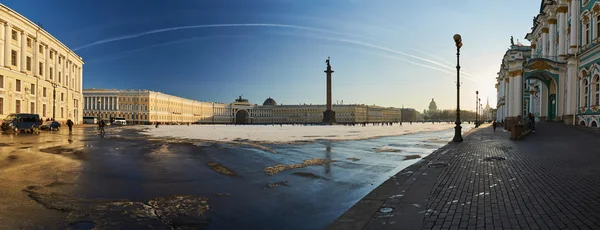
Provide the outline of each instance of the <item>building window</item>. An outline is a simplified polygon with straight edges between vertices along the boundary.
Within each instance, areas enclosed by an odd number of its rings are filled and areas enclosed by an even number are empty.
[[[32,65],[31,67],[32,61],[31,57],[27,56],[29,57],[26,57],[26,69],[27,71],[31,71],[32,69]]]
[[[21,80],[18,80],[17,78],[16,82],[16,86],[14,87],[16,87],[16,91],[19,92],[21,92]]]
[[[35,88],[36,85],[35,84],[31,84],[31,94],[34,95],[35,95],[36,87]]]
[[[39,45],[39,53],[43,54],[44,53],[44,49],[43,45]]]
[[[4,98],[0,98],[0,114],[4,114],[3,110]]]
[[[53,69],[51,66],[49,69],[49,75],[51,81],[53,78]]]
[[[21,105],[20,102],[21,102],[20,100],[16,100],[15,103],[15,113],[21,113],[21,107],[20,109]]]
[[[597,25],[596,32],[596,36],[597,38],[600,37],[600,17],[599,15],[596,19]]]
[[[595,105],[600,105],[600,77],[599,75],[595,75],[594,80],[594,89]]]
[[[60,65],[62,61],[62,57],[59,56],[58,61],[58,62]]]
[[[58,75],[58,83],[61,83],[61,72],[59,72]]]
[[[47,92],[46,87],[43,87],[43,97],[46,97],[47,94],[45,93]]]
[[[42,62],[40,62],[39,65],[39,75],[42,76],[43,76],[44,71],[43,73],[43,71],[44,67]]]
[[[2,75],[0,75],[0,88],[4,88],[4,76]]]
[[[60,117],[63,118],[64,118],[64,109],[65,108],[61,107],[61,113]]]
[[[49,58],[52,59],[53,59],[54,54],[53,56],[54,52],[51,51],[49,54]]]
[[[46,104],[43,104],[43,108],[42,115],[44,117],[46,117]]]
[[[584,27],[585,27],[585,36],[583,40],[584,45],[585,44],[588,44],[589,43],[590,33],[589,23],[586,23]]]
[[[30,104],[30,113],[33,113],[34,115],[35,111],[35,104],[36,103],[32,102]]]
[[[584,107],[588,107],[588,97],[589,87],[588,82],[585,78],[584,80],[584,84],[583,82],[584,88],[584,94],[583,101],[584,99],[583,105]]]
[[[18,37],[17,32],[18,31],[13,30],[12,31],[12,39],[16,41],[17,41],[17,35]]]
[[[16,66],[17,66],[17,51],[13,50],[11,52],[11,65]]]
[[[61,101],[64,101],[64,93],[61,93]]]

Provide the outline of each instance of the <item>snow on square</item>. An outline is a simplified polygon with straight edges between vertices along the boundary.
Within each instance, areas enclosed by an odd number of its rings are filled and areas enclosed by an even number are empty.
[[[156,128],[153,126],[146,126],[146,133],[152,136],[161,137],[181,138],[201,140],[226,142],[231,141],[246,141],[268,143],[284,143],[303,142],[319,140],[357,140],[388,136],[396,136],[420,132],[430,132],[454,128],[455,125],[451,123],[416,123],[410,124],[404,122],[402,126],[396,124],[393,126],[347,126],[339,125],[329,126],[273,125],[193,125],[189,126],[183,125],[163,125]]]

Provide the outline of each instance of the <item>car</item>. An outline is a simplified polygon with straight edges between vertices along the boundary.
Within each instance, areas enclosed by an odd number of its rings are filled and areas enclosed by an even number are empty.
[[[41,123],[41,121],[38,114],[13,113],[8,115],[2,122],[1,129],[5,132],[11,132],[18,133],[22,131],[27,131],[35,134],[37,130]]]
[[[60,128],[61,124],[59,122],[55,121],[45,121],[40,127],[41,130],[51,130],[49,131],[56,130],[60,130]]]

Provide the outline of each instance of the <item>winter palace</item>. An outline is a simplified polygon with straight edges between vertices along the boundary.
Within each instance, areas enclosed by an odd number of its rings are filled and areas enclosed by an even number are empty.
[[[600,110],[600,1],[594,0],[542,0],[539,13],[533,20],[533,25],[530,32],[524,37],[531,42],[531,46],[525,46],[512,44],[505,54],[498,74],[496,87],[498,91],[497,117],[498,121],[504,120],[507,128],[518,119],[532,113],[541,120],[559,121],[567,124],[599,127]]]
[[[98,117],[107,120],[117,117],[125,118],[128,123],[139,124],[145,124],[157,122],[164,123],[194,123],[217,124],[276,124],[309,123],[321,123],[326,105],[279,105],[273,98],[267,98],[261,105],[252,104],[241,96],[230,103],[202,102],[147,90],[120,90],[98,89],[85,89],[83,93],[84,97],[84,116]],[[401,109],[366,105],[334,104],[333,109],[336,113],[337,123],[388,122],[401,122]]]
[[[82,71],[83,61],[80,57],[42,28],[18,13],[0,3],[0,120],[12,113],[35,113],[44,118],[54,118],[58,121],[63,122],[70,118],[76,123],[80,123],[83,114],[80,109],[82,105]]]

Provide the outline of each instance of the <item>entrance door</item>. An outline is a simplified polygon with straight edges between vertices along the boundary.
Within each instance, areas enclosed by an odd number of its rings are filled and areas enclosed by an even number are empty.
[[[548,120],[554,120],[556,116],[556,94],[551,94],[549,97],[548,104],[549,102],[548,109]]]

